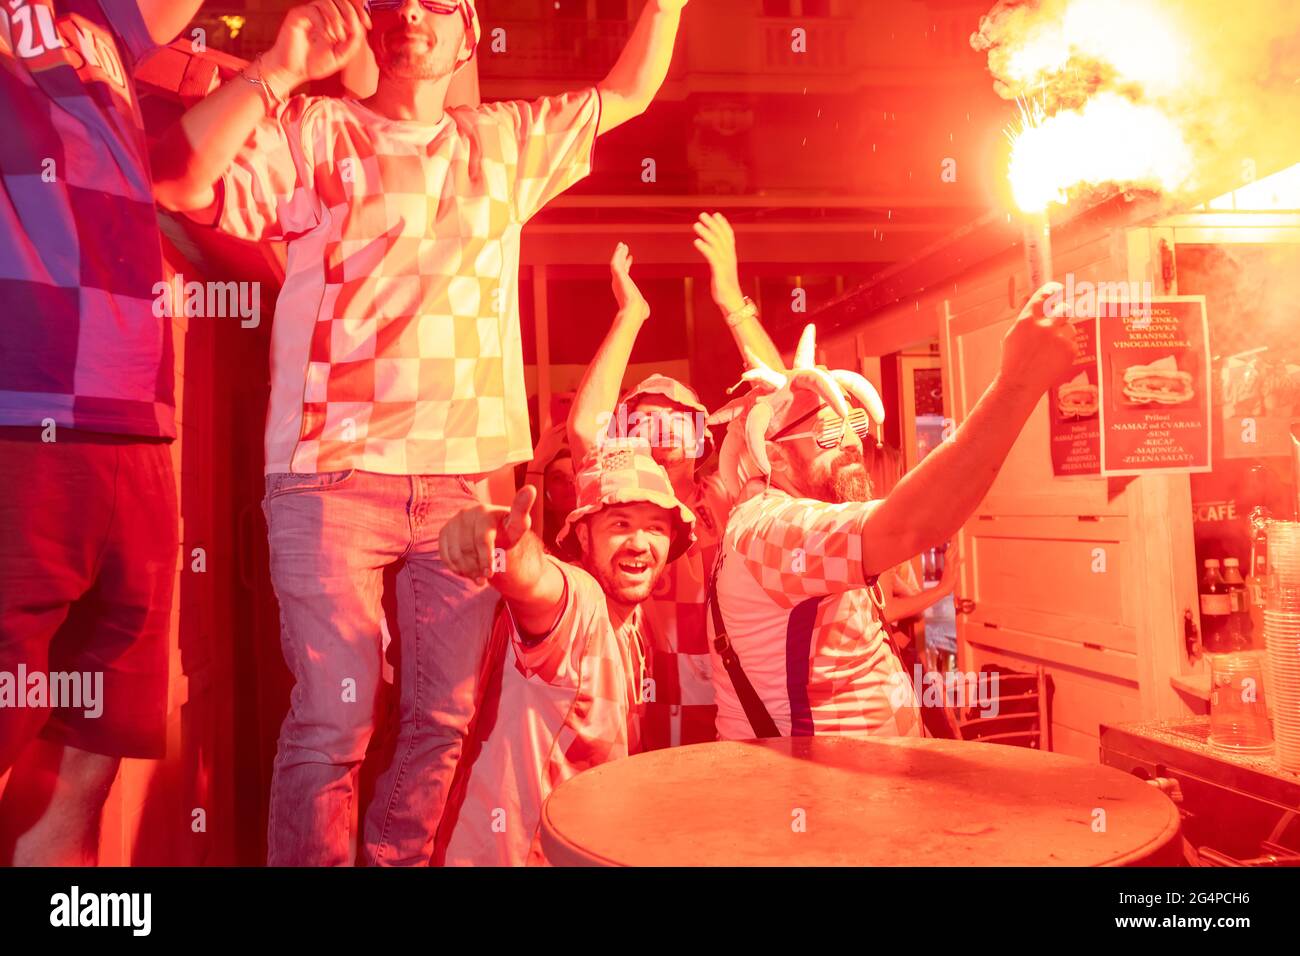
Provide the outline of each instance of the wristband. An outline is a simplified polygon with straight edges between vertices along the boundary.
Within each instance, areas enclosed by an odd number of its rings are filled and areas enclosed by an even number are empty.
[[[268,113],[274,113],[286,101],[277,95],[270,85],[262,76],[261,56],[254,61],[259,75],[255,78],[242,71],[238,75],[247,82],[258,87],[262,94]]]
[[[726,316],[726,324],[730,327],[734,328],[745,321],[752,318],[756,318],[759,313],[756,305],[747,295],[744,299],[744,305]]]

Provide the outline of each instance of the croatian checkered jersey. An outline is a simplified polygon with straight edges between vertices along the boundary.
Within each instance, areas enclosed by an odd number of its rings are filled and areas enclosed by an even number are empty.
[[[782,735],[921,736],[921,726],[912,687],[880,621],[868,588],[862,550],[862,530],[874,502],[835,504],[793,497],[772,488],[734,507],[723,540],[724,556],[718,582],[720,607],[728,635],[743,668]],[[715,648],[712,663],[718,710],[718,728],[721,739],[745,739],[755,735]]]
[[[0,4],[0,117],[6,125],[0,145],[0,426],[56,426],[143,437],[175,437],[173,327],[155,308],[163,275],[162,249],[148,167],[146,138],[132,72],[155,46],[136,0],[62,0],[58,3],[8,0]]]
[[[649,750],[717,740],[716,714],[707,625],[707,585],[730,504],[725,487],[717,473],[698,478],[686,503],[696,517],[696,542],[688,552],[666,567],[649,599],[643,604],[646,633],[652,656],[651,674],[653,681],[644,709],[642,749]]]
[[[600,96],[594,89],[557,96],[449,109],[437,124],[387,119],[352,99],[297,96],[259,126],[222,180],[221,230],[248,240],[288,240],[287,276],[276,310],[272,351],[272,389],[266,433],[266,472],[322,472],[356,468],[385,474],[479,474],[531,458],[518,305],[519,244],[522,226],[551,199],[589,174],[600,115]]]

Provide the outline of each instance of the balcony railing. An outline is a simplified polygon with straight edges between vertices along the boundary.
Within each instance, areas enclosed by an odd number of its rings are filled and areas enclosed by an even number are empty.
[[[766,19],[761,21],[763,55],[760,68],[767,73],[842,73],[851,69],[847,47],[854,21],[847,19],[821,19],[801,18],[788,20]],[[797,38],[796,29],[804,31],[803,37]]]

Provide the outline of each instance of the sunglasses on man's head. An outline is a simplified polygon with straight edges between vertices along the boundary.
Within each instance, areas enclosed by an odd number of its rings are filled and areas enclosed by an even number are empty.
[[[812,428],[798,432],[791,431],[820,413],[822,409],[818,408],[802,416],[769,440],[774,442],[791,440],[799,438],[812,437],[819,448],[827,450],[837,448],[841,443],[844,432],[843,425],[844,419],[838,416],[821,420]],[[848,425],[864,445],[876,446],[872,430],[871,420],[865,409],[853,407],[848,416]]]

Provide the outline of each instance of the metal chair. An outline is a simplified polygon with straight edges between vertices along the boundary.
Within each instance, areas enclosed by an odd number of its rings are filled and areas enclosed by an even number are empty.
[[[945,701],[944,714],[955,739],[986,742],[1050,751],[1050,720],[1048,710],[1049,689],[1044,667],[1038,666],[1030,673],[1013,671],[987,663],[979,673],[989,675],[988,684],[995,691],[982,702],[964,702],[958,706]]]

